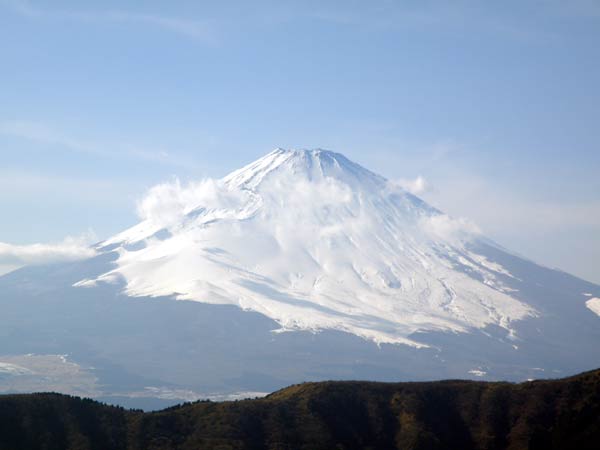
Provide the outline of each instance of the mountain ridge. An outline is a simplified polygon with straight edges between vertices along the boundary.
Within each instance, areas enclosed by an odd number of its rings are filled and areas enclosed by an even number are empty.
[[[600,369],[563,379],[536,381],[517,384],[450,380],[430,382],[386,383],[339,381],[300,384],[277,391],[264,398],[218,403],[204,401],[175,406],[161,411],[146,413],[108,406],[88,400],[54,394],[0,395],[0,449],[104,449],[260,449],[334,449],[372,448],[493,450],[510,449],[594,449],[600,437]]]

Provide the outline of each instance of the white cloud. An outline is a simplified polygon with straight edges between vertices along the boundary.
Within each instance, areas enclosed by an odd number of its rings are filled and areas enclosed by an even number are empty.
[[[595,179],[582,177],[576,189],[563,180],[564,186],[572,195],[557,197],[551,189],[545,190],[547,181],[543,176],[531,177],[531,182],[508,185],[500,179],[483,176],[445,164],[439,167],[439,174],[436,178],[436,189],[423,195],[424,200],[453,216],[470,218],[482,228],[487,236],[508,249],[547,266],[555,267],[596,283],[600,282],[597,260],[600,253],[600,201],[589,193],[597,191]]]
[[[488,232],[513,232],[519,234],[528,233],[551,232],[583,227],[600,227],[600,202],[596,199],[569,198],[558,201],[548,195],[540,199],[537,191],[518,190],[511,186],[500,186],[497,181],[491,181],[481,176],[466,172],[447,169],[448,179],[436,179],[437,189],[428,191],[424,198],[435,206],[453,215],[470,217],[478,223]],[[533,193],[539,198],[531,198]]]
[[[156,224],[167,226],[177,221],[177,219],[183,216],[187,207],[187,193],[188,189],[182,188],[180,181],[177,179],[173,182],[161,183],[151,188],[141,201],[137,203],[137,212],[139,217],[144,220],[148,220]]]
[[[392,182],[407,191],[415,195],[419,195],[429,191],[431,187],[428,181],[420,175],[414,179],[400,179]]]
[[[88,258],[93,256],[97,253],[90,246],[96,239],[95,234],[91,231],[75,237],[66,237],[62,242],[45,244],[39,243],[24,245],[18,245],[0,242],[0,265],[5,267],[16,268],[17,266],[42,264],[65,261],[74,261]]]
[[[226,188],[222,181],[208,178],[198,182],[191,182],[184,185],[177,178],[172,182],[161,183],[151,188],[141,201],[137,205],[137,213],[141,219],[151,221],[154,225],[167,226],[173,224],[196,207],[203,207],[209,209],[234,209],[241,205],[241,200],[245,193],[232,191]]]
[[[445,214],[441,214],[423,218],[420,223],[420,224],[426,233],[433,237],[442,239],[450,242],[463,240],[481,234],[480,228],[473,222],[464,218],[454,218]]]

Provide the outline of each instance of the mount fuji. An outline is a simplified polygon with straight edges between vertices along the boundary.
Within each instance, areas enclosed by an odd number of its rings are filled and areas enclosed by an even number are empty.
[[[471,222],[450,217],[395,184],[334,152],[322,150],[277,150],[219,180],[208,180],[183,186],[177,182],[155,186],[138,206],[142,222],[93,247],[94,256],[82,261],[24,268],[0,277],[0,327],[4,354],[23,358],[12,364],[30,371],[25,355],[64,355],[72,369],[88,376],[88,395],[105,398],[154,397],[172,399],[269,391],[294,382],[335,378],[391,380],[477,377],[516,380],[569,374],[600,366],[600,287],[553,269],[545,268],[508,251],[483,236]],[[22,376],[35,383],[33,373],[14,371],[4,376],[0,365],[0,388]]]
[[[505,268],[466,248],[462,226],[410,194],[338,154],[326,151],[287,151],[279,149],[213,184],[207,196],[201,187],[187,202],[177,205],[176,218],[152,215],[138,225],[99,245],[98,251],[109,248],[119,255],[114,269],[95,279],[79,281],[75,286],[94,286],[100,281],[123,279],[126,284],[125,293],[134,296],[173,296],[177,299],[235,305],[245,310],[256,311],[275,320],[281,327],[274,331],[339,329],[380,343],[401,343],[419,347],[425,345],[410,337],[417,331],[432,330],[464,331],[493,324],[504,328],[509,336],[515,334],[510,322],[538,314],[535,309],[511,295],[502,279],[513,276]]]

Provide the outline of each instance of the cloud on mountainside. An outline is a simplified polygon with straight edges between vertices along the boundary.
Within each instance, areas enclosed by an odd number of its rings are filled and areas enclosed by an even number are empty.
[[[143,220],[148,220],[158,225],[168,226],[173,224],[196,207],[200,207],[220,209],[230,209],[239,207],[242,200],[242,193],[229,190],[224,187],[222,181],[210,178],[204,179],[200,181],[183,184],[177,178],[172,181],[161,183],[152,187],[137,204],[137,214]]]
[[[473,222],[463,217],[455,218],[445,214],[441,214],[421,219],[420,225],[424,231],[433,237],[447,241],[453,241],[462,240],[466,238],[476,236],[481,234],[481,229]]]
[[[90,246],[96,239],[95,234],[90,231],[79,236],[73,237],[66,237],[63,241],[56,243],[37,243],[25,245],[18,245],[0,242],[0,265],[16,267],[26,265],[34,265],[66,261],[74,261],[88,258],[93,256],[97,253]]]
[[[423,177],[419,175],[414,179],[401,179],[390,182],[395,185],[396,185],[413,194],[418,195],[422,194],[431,190],[431,187],[428,181]]]
[[[146,194],[137,204],[137,214],[143,220],[147,220],[157,225],[167,227],[176,223],[193,209],[200,207],[227,210],[241,208],[249,199],[246,192],[229,189],[218,179],[207,178],[201,181],[182,184],[179,179],[159,184],[149,189]],[[351,189],[343,183],[332,179],[316,184],[299,181],[294,187],[295,195],[287,198],[289,211],[297,211],[307,204],[326,204],[347,203],[351,201]],[[445,214],[423,217],[416,225],[431,238],[455,243],[481,234],[481,230],[474,222],[462,217],[454,217]],[[412,193],[423,192],[429,185],[422,176],[412,180],[403,180],[404,187],[398,181],[391,184],[390,188],[399,187]],[[274,181],[273,191],[279,191],[285,188]],[[365,220],[364,226],[369,226],[371,220]],[[290,214],[290,220],[295,220],[295,214]],[[360,218],[356,218],[354,225],[356,227]],[[278,220],[286,220],[282,215]]]

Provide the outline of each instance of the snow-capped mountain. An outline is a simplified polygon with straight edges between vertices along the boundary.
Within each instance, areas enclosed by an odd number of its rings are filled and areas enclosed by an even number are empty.
[[[155,186],[138,205],[142,222],[95,246],[88,260],[21,269],[0,277],[0,364],[17,364],[28,379],[17,384],[11,376],[0,374],[0,391],[49,379],[37,367],[62,360],[55,373],[67,372],[96,396],[137,396],[184,392],[186,398],[271,390],[299,381],[348,378],[392,380],[480,377],[518,380],[569,374],[600,366],[600,286],[530,262],[489,241],[468,221],[451,218],[391,182],[331,151],[277,150],[219,180],[207,180],[183,186],[177,182]]]
[[[382,343],[401,343],[416,346],[425,345],[408,336],[418,331],[435,330],[464,331],[493,324],[504,328],[509,336],[515,332],[510,323],[536,314],[535,309],[514,297],[498,275],[512,276],[505,268],[466,248],[464,242],[472,236],[461,224],[444,215],[409,193],[336,153],[320,150],[277,150],[216,182],[212,187],[211,198],[193,197],[174,212],[175,219],[167,222],[152,217],[100,245],[100,251],[108,246],[119,253],[115,268],[95,280],[84,280],[77,285],[83,286],[120,276],[125,280],[127,294],[133,296],[166,296],[208,303],[231,304],[260,313],[277,321],[283,330],[309,330],[338,329]]]

